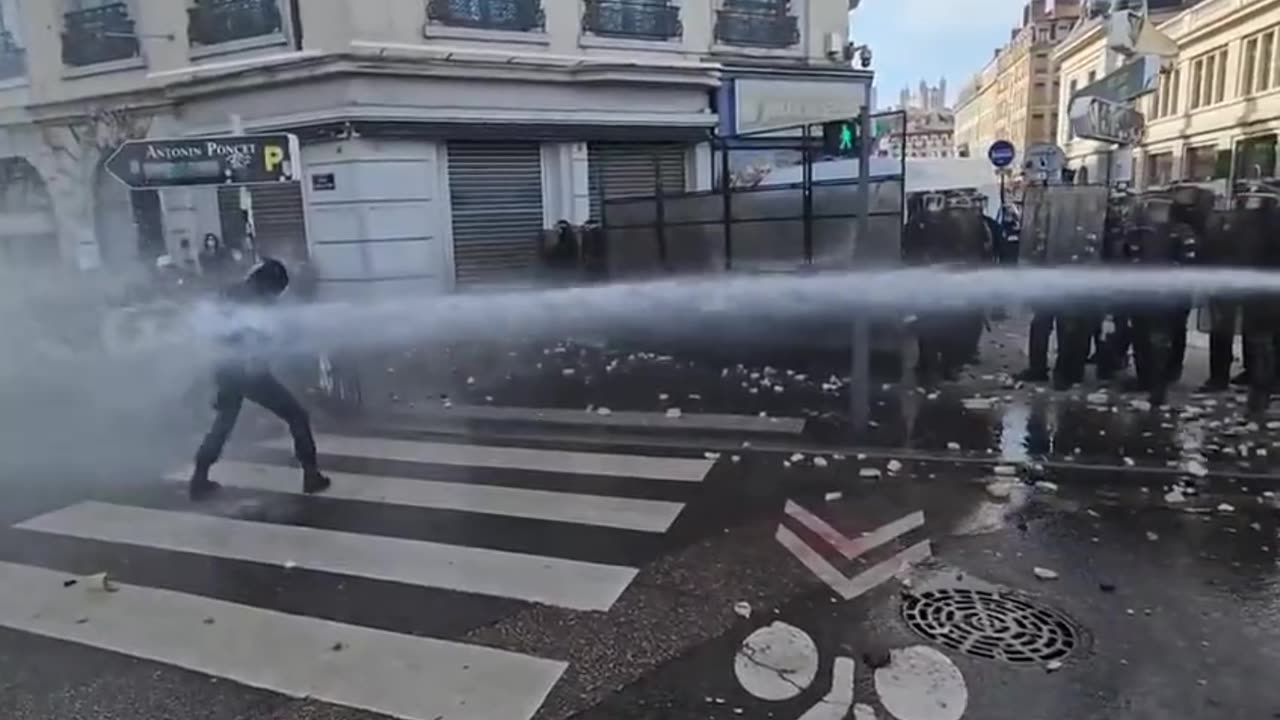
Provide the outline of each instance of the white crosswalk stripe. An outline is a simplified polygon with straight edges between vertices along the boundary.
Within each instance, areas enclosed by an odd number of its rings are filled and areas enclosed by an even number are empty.
[[[265,572],[307,571],[340,582],[371,581],[471,597],[559,606],[573,612],[607,612],[637,575],[636,561],[594,562],[555,554],[584,552],[574,533],[617,534],[622,544],[667,532],[685,505],[680,499],[649,499],[702,481],[715,463],[700,459],[457,444],[329,435],[318,438],[322,453],[360,459],[369,473],[333,472],[334,485],[322,500],[295,499],[294,503],[322,503],[327,510],[305,521],[237,517],[243,504],[157,507],[120,500],[80,502],[16,524],[36,542],[52,537],[139,551],[194,555],[222,562],[249,563]],[[0,626],[184,668],[295,697],[304,696],[411,720],[438,718],[528,718],[537,710],[567,666],[563,659],[542,658],[436,638],[405,634],[220,599],[216,588],[175,589],[166,582],[131,583],[125,566],[117,593],[64,583],[69,576],[55,569],[0,561]],[[229,488],[283,498],[300,493],[299,470],[269,463],[229,460],[215,467],[214,477]],[[400,513],[425,513],[419,537],[398,537],[404,523],[355,533],[341,521],[343,509]],[[525,537],[566,536],[530,552],[476,546],[478,527],[489,528],[519,522]],[[464,483],[451,481],[460,474],[433,472],[430,466],[475,468]],[[396,463],[397,474],[374,474],[387,460]],[[266,448],[288,447],[287,440],[272,440]]]

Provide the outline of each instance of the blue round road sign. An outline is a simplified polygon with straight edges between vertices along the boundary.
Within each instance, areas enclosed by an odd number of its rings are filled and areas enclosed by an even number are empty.
[[[1009,165],[1014,161],[1016,154],[1016,148],[1008,141],[1002,140],[998,140],[991,145],[988,152],[988,156],[990,160],[995,167],[1005,167]]]

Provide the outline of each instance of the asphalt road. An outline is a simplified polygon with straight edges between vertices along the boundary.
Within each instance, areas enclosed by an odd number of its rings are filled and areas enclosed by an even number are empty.
[[[336,487],[325,497],[304,497],[277,435],[251,433],[215,475],[229,486],[214,501],[192,506],[182,493],[180,466],[139,470],[127,479],[82,475],[43,487],[10,473],[0,541],[0,718],[66,720],[81,718],[556,718],[855,717],[943,720],[947,718],[1168,717],[1268,717],[1280,712],[1280,694],[1269,680],[1280,667],[1276,503],[1261,490],[1206,482],[1181,501],[1168,502],[1168,483],[1118,466],[1107,480],[1080,480],[1070,470],[1042,476],[1026,466],[756,450],[708,451],[571,439],[537,441],[399,433],[362,434],[349,427],[319,438]],[[932,625],[927,637],[903,618],[906,606]],[[979,655],[992,649],[1029,655],[1021,664]]]

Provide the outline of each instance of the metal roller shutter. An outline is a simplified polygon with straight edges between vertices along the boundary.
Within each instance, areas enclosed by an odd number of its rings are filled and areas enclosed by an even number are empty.
[[[506,283],[530,278],[537,265],[540,236],[544,227],[541,149],[538,143],[489,143],[449,142],[448,147],[448,168],[450,188],[455,270],[458,286],[488,283]]]
[[[603,179],[603,194],[611,198],[622,196],[654,196],[657,192],[657,178],[660,177],[664,194],[683,193],[686,189],[686,147],[678,144],[631,144],[593,143],[589,146],[589,184],[591,218],[601,220],[600,208],[602,194],[600,185]],[[658,163],[655,174],[655,158]]]
[[[294,182],[250,186],[254,216],[256,252],[261,256],[273,257],[289,261],[300,261],[308,258],[304,213],[304,204],[301,184]],[[220,187],[218,197],[224,243],[233,248],[244,249],[245,221],[240,206],[240,189],[236,187]]]

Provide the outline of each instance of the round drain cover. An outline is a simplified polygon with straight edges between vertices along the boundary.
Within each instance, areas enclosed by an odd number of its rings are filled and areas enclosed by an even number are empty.
[[[925,638],[944,647],[978,657],[1020,664],[1033,664],[1063,659],[1081,643],[1074,624],[1062,614],[1017,594],[958,588],[948,588],[928,591],[905,598],[900,612],[908,626]]]

